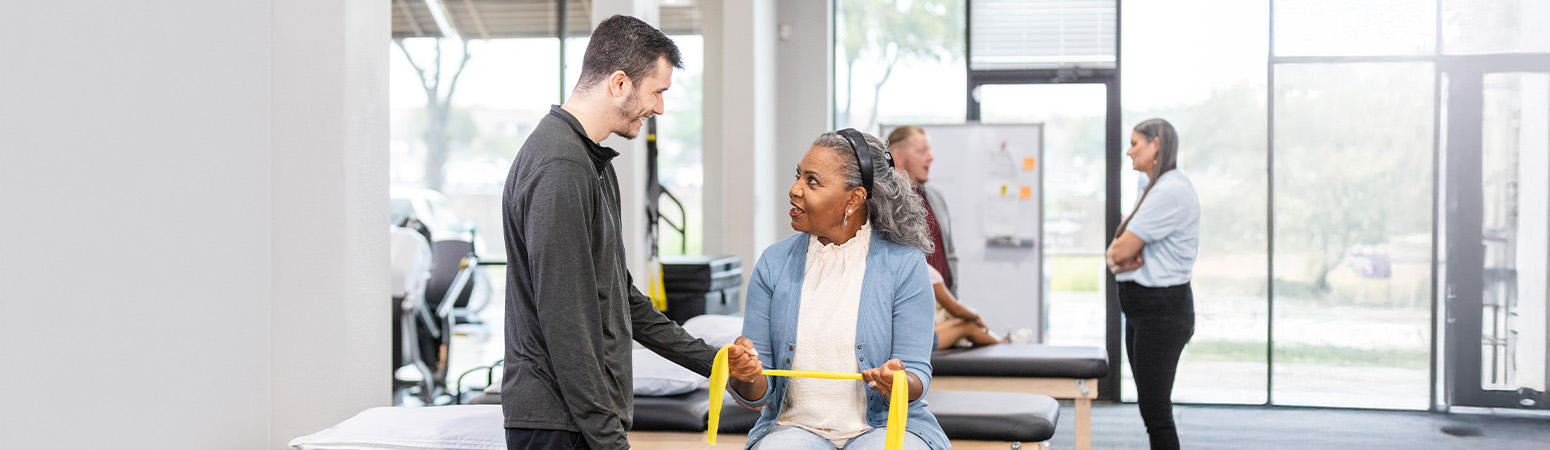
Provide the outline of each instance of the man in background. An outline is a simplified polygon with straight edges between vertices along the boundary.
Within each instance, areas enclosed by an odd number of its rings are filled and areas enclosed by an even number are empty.
[[[934,159],[929,138],[920,126],[903,126],[893,130],[888,136],[887,141],[890,151],[894,157],[897,169],[907,174],[916,184],[916,193],[924,198],[927,211],[927,220],[932,240],[936,250],[927,256],[927,263],[941,274],[949,291],[956,296],[957,258],[951,236],[951,225],[947,206],[943,195],[928,184],[930,167]]]

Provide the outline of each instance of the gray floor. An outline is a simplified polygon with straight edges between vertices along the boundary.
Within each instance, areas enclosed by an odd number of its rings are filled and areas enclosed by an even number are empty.
[[[1550,419],[1500,417],[1387,411],[1235,406],[1176,406],[1175,411],[1182,447],[1186,449],[1472,449],[1550,449]],[[1150,445],[1135,404],[1100,405],[1093,408],[1093,449],[1146,449]],[[1063,402],[1056,436],[1051,442],[1051,449],[1073,449],[1074,410],[1069,402]],[[1443,429],[1472,431],[1474,436],[1462,437],[1444,433]]]

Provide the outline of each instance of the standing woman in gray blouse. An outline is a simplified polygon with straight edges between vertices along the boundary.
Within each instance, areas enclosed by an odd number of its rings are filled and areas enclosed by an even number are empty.
[[[1161,119],[1151,119],[1138,124],[1133,130],[1128,154],[1132,159],[1133,169],[1145,173],[1149,181],[1130,216],[1120,225],[1106,254],[1107,264],[1118,280],[1118,297],[1125,319],[1125,346],[1137,389],[1139,408],[1149,436],[1152,450],[1178,449],[1180,445],[1172,415],[1171,394],[1180,356],[1194,331],[1193,297],[1190,282],[1198,247],[1199,201],[1191,182],[1176,167],[1179,137],[1172,125]]]

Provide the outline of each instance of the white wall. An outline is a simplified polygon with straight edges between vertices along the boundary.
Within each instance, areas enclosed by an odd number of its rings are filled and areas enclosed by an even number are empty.
[[[0,432],[6,448],[104,448],[241,449],[284,448],[284,442],[389,400],[386,246],[386,73],[388,10],[372,0],[280,0],[240,2],[87,0],[74,2],[0,2],[0,73],[0,247],[0,334],[8,399],[0,404]]]
[[[387,82],[391,10],[380,0],[272,0],[270,56],[272,214],[271,393],[270,448],[284,448],[289,439],[323,429],[368,407],[387,405],[391,400],[391,310],[387,245],[388,191],[388,135]]]
[[[774,214],[772,226],[777,240],[793,233],[786,210],[795,168],[815,139],[822,133],[833,130],[834,103],[832,86],[834,53],[832,0],[785,0],[780,2],[777,13],[777,87],[778,92],[776,149],[771,181],[773,198],[778,213]]]
[[[727,254],[741,256],[746,281],[764,248],[793,233],[786,212],[792,171],[817,135],[831,129],[833,108],[831,83],[833,53],[831,0],[755,0],[731,2],[709,1],[701,3],[705,44],[704,137],[704,246],[706,254]]]
[[[746,281],[762,250],[776,241],[772,218],[783,210],[770,189],[775,162],[777,86],[775,66],[775,28],[776,2],[772,0],[702,2],[705,68],[703,136],[704,192],[704,249],[707,254],[727,254],[741,257]]]

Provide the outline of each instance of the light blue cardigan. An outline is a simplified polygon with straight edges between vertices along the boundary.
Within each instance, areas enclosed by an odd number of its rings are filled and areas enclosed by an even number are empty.
[[[932,349],[935,298],[923,253],[919,249],[887,241],[874,231],[871,236],[858,313],[856,335],[856,356],[861,370],[876,368],[890,359],[898,359],[929,389],[931,378],[930,356]],[[798,233],[764,250],[749,281],[742,334],[753,342],[766,369],[791,369],[797,334],[798,316],[809,238],[808,234]],[[750,432],[746,448],[751,448],[772,429],[781,412],[787,386],[786,377],[768,377],[770,390],[758,401],[748,401],[734,392],[739,401],[752,406],[763,406],[760,418]],[[927,410],[924,399],[911,402],[906,430],[924,440],[932,450],[947,450],[951,445],[934,417]],[[888,399],[868,388],[866,421],[873,427],[884,428],[887,422]]]

